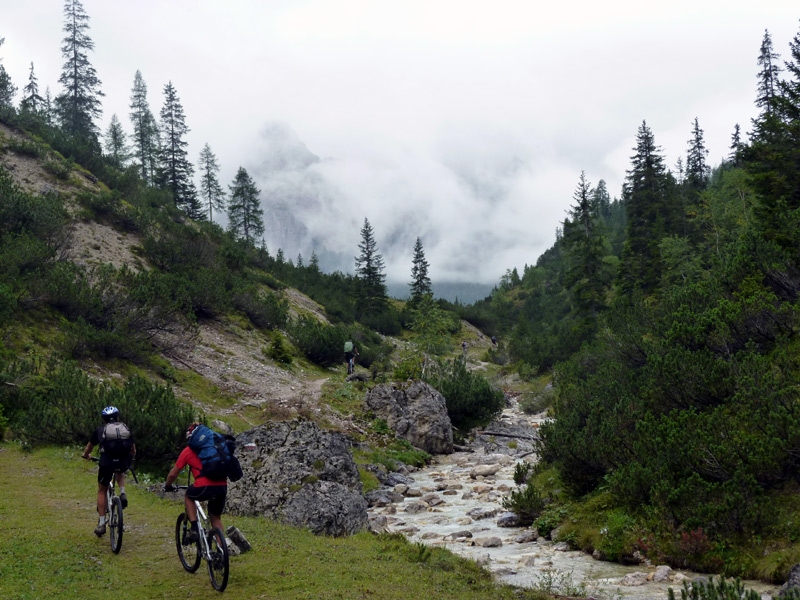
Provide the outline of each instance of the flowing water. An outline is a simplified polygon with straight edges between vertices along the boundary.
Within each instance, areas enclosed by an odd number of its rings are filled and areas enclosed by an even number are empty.
[[[402,501],[370,507],[370,517],[385,518],[385,530],[403,533],[410,541],[447,548],[455,554],[476,560],[492,572],[498,581],[522,587],[532,587],[554,592],[569,593],[581,592],[594,598],[623,599],[666,599],[671,586],[679,599],[683,580],[696,578],[699,574],[686,571],[670,571],[669,578],[659,582],[652,581],[657,566],[640,565],[630,566],[597,560],[582,552],[567,549],[565,544],[557,544],[542,538],[529,540],[522,535],[530,532],[528,528],[498,526],[498,518],[503,515],[502,500],[515,486],[513,475],[516,462],[533,458],[514,458],[503,454],[489,453],[480,448],[473,452],[461,452],[436,457],[434,464],[411,474],[410,490],[395,488],[404,494]],[[746,587],[757,590],[765,599],[777,594],[779,587],[755,581],[745,581]],[[479,476],[473,470],[479,465],[498,465],[504,463],[494,475]],[[502,418],[516,422],[527,418],[532,425],[537,421],[508,408]]]

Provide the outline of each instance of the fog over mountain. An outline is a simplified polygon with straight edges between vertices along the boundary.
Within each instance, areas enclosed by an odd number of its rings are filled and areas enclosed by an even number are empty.
[[[506,218],[501,225],[496,213],[507,210],[516,196],[525,192],[525,182],[532,175],[522,156],[524,149],[503,143],[504,151],[483,145],[483,152],[468,152],[452,140],[436,149],[436,154],[420,155],[394,162],[384,156],[370,164],[364,159],[316,156],[287,123],[273,122],[262,127],[252,153],[253,163],[248,169],[262,192],[268,250],[273,254],[280,248],[287,259],[296,260],[300,254],[306,263],[315,252],[324,271],[353,272],[364,217],[370,220],[387,267],[387,281],[398,284],[410,279],[412,251],[417,236],[421,238],[435,281],[493,284],[515,263],[504,251],[518,250],[519,232],[527,227],[523,219],[518,225],[520,231],[510,233]],[[535,262],[537,254],[531,249],[530,263]],[[541,244],[553,242],[553,231],[549,240],[540,240]]]

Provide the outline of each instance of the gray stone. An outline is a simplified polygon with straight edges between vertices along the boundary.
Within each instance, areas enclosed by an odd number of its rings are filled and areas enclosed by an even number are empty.
[[[519,517],[516,513],[512,512],[506,512],[501,514],[497,522],[498,527],[517,527],[520,525],[520,521]]]
[[[416,447],[433,454],[449,454],[453,452],[453,436],[452,425],[448,415],[444,397],[429,384],[419,381],[403,384],[380,384],[370,389],[365,396],[365,406],[378,417],[385,419],[388,425],[400,438],[404,439]]]
[[[243,449],[239,456],[244,475],[242,479],[229,485],[226,508],[233,515],[264,516],[292,526],[305,527],[317,534],[336,536],[347,535],[368,528],[367,501],[363,495],[358,469],[353,459],[349,440],[344,434],[322,430],[310,421],[297,420],[259,426],[236,437],[238,447]]]
[[[800,563],[792,567],[789,573],[787,580],[781,587],[779,593],[779,598],[787,595],[791,589],[800,587]]]

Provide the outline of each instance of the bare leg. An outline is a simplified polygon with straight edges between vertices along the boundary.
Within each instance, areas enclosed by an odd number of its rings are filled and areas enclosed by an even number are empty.
[[[185,496],[185,504],[186,512],[188,516],[190,522],[197,522],[197,510],[194,501],[187,496]]]
[[[105,516],[107,509],[107,499],[106,494],[109,487],[98,483],[97,504],[97,511],[100,517]]]
[[[221,516],[211,514],[209,515],[212,527],[218,528],[224,532],[224,530],[222,525]]]

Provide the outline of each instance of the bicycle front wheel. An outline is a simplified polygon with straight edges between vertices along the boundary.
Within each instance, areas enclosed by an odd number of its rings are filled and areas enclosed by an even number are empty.
[[[202,557],[199,548],[199,541],[189,545],[184,546],[182,542],[185,534],[191,527],[186,513],[181,513],[177,519],[175,533],[175,539],[179,558],[184,569],[193,574],[199,567]]]
[[[109,523],[108,524],[110,535],[111,550],[115,553],[119,553],[122,545],[123,529],[123,512],[120,497],[114,496],[111,502]]]
[[[207,557],[208,563],[209,576],[214,589],[220,592],[224,591],[227,585],[229,574],[229,556],[227,546],[223,532],[218,528],[214,528],[208,533],[208,537],[210,556]]]

